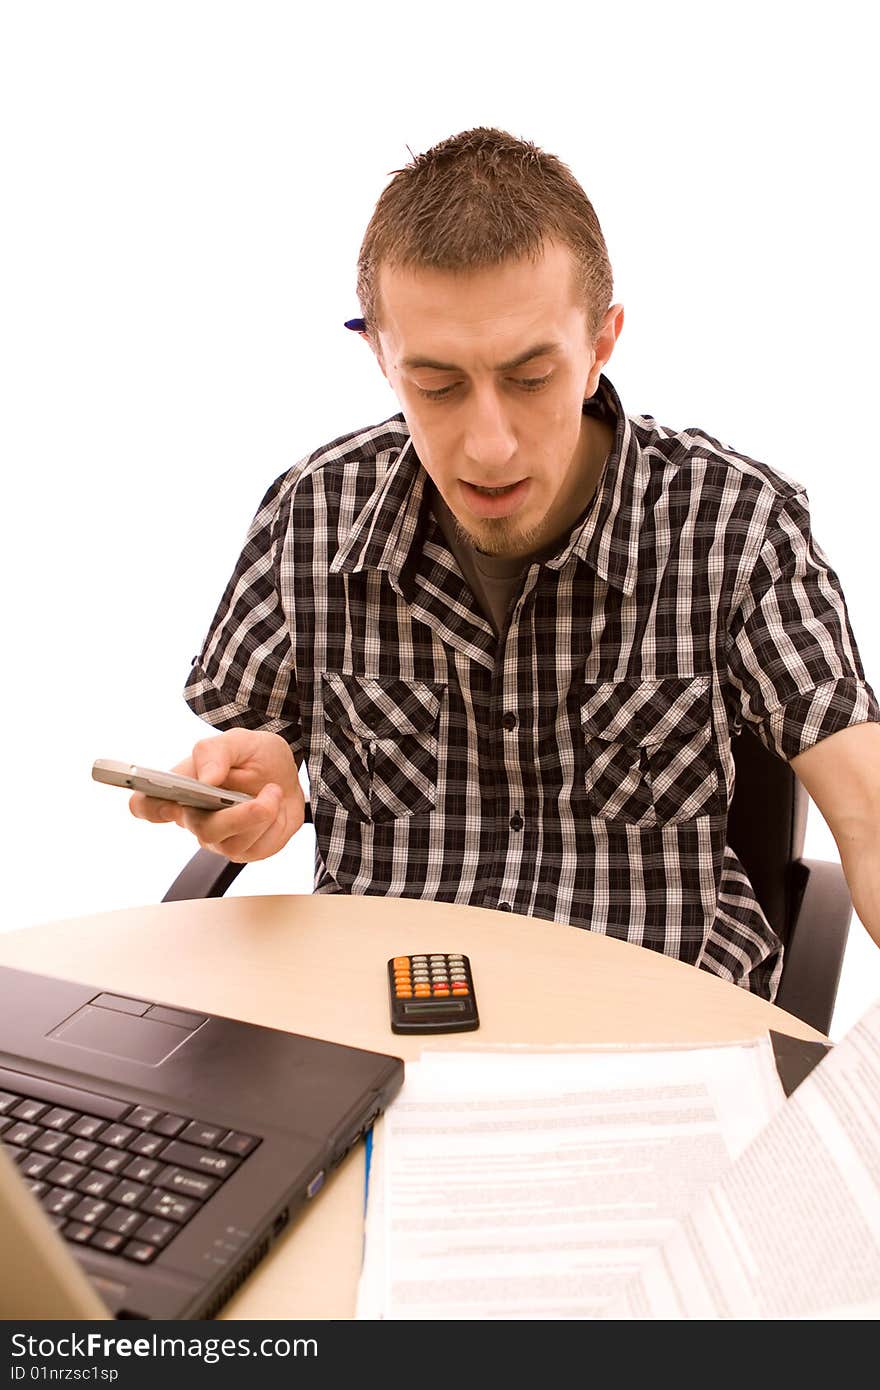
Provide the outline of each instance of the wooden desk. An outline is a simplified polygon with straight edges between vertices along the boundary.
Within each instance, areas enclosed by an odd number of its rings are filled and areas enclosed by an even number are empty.
[[[0,935],[0,964],[47,973],[100,987],[415,1059],[424,1047],[471,1048],[481,1043],[713,1042],[757,1037],[769,1028],[817,1040],[823,1036],[789,1014],[709,975],[652,952],[577,929],[497,911],[377,897],[303,895],[220,899],[149,906],[55,923]],[[313,1206],[305,1210],[222,1313],[225,1318],[347,1318],[353,1315],[361,1254],[364,1166],[362,1145],[344,1161]],[[447,1037],[403,1038],[390,1033],[384,963],[395,954],[437,951],[466,952],[472,963],[481,1019],[480,1032]]]

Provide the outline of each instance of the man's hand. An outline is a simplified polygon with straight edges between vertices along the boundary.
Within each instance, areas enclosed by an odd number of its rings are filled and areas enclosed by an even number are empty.
[[[202,846],[241,864],[266,859],[281,850],[304,822],[305,802],[293,753],[284,739],[277,734],[236,729],[198,742],[189,757],[171,770],[185,776],[252,795],[255,801],[212,812],[201,811],[137,793],[130,798],[129,807],[135,817],[156,823],[172,821],[189,830]]]

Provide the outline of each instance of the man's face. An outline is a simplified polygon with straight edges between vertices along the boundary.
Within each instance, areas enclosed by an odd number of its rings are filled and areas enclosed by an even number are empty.
[[[593,394],[623,321],[622,307],[611,308],[594,344],[590,341],[584,306],[574,300],[572,255],[566,246],[549,242],[540,262],[516,261],[461,274],[431,269],[380,269],[382,319],[379,362],[402,407],[418,456],[464,532],[484,552],[511,556],[529,553],[557,537],[582,511],[581,497],[598,443],[596,422],[582,415],[583,400]]]

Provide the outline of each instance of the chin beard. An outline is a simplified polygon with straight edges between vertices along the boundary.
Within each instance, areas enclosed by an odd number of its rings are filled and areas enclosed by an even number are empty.
[[[526,556],[538,548],[541,541],[541,525],[524,529],[504,518],[485,521],[477,530],[471,531],[455,517],[455,529],[460,540],[486,555],[500,557]]]

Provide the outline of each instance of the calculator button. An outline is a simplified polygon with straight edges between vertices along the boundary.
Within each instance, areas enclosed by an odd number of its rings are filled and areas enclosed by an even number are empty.
[[[459,996],[464,996],[469,994],[469,990],[467,986],[453,985],[452,990],[452,995]]]
[[[410,962],[409,957],[403,956],[401,957],[397,957],[393,959],[393,965],[395,969],[402,967],[408,969]]]
[[[449,988],[444,985],[436,985],[433,990],[433,994],[435,997],[442,996],[449,996],[450,992]]]
[[[413,998],[413,990],[407,986],[397,986],[395,992],[397,998]]]
[[[425,997],[430,995],[430,986],[426,985],[416,985],[414,988],[414,995],[417,997]]]

